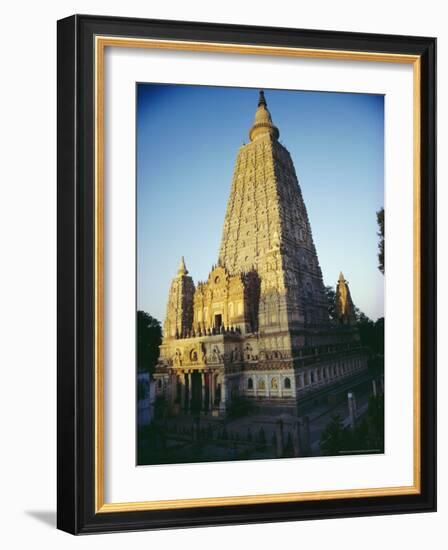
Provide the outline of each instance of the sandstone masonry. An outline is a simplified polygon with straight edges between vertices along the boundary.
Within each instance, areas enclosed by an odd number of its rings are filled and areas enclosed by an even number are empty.
[[[249,131],[250,142],[240,148],[236,161],[224,224],[218,262],[212,269],[207,281],[195,285],[188,273],[183,257],[170,289],[159,362],[155,374],[157,393],[166,399],[172,412],[186,411],[225,414],[229,407],[246,399],[264,406],[282,407],[294,411],[303,395],[367,368],[367,355],[360,345],[353,303],[347,283],[341,273],[336,290],[336,320],[330,322],[326,295],[308,216],[290,154],[278,140],[279,131],[272,121],[263,92],[260,96],[253,126]]]

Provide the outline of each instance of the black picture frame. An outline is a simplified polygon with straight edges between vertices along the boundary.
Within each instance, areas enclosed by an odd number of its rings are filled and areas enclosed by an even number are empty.
[[[75,15],[58,22],[58,88],[57,92],[58,136],[58,336],[58,382],[57,416],[58,420],[57,527],[72,534],[184,527],[222,525],[436,511],[436,169],[436,42],[435,38],[201,23]],[[94,40],[97,35],[285,47],[412,55],[420,57],[421,83],[420,165],[421,267],[420,357],[421,365],[421,433],[420,444],[421,474],[419,494],[360,497],[337,499],[151,510],[119,511],[97,513],[95,509],[95,378],[94,374],[95,272],[95,149]]]

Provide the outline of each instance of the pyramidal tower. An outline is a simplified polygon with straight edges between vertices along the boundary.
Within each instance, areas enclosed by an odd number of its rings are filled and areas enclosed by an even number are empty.
[[[261,90],[253,124],[249,131],[249,142],[238,150],[224,223],[218,261],[212,268],[207,280],[194,285],[183,259],[170,288],[159,363],[156,369],[157,391],[166,396],[173,410],[224,414],[233,401],[240,398],[255,399],[260,406],[275,406],[295,412],[302,395],[354,374],[367,367],[367,355],[360,346],[357,328],[352,314],[354,307],[345,279],[339,279],[336,308],[347,307],[334,323],[329,318],[329,307],[309,220],[292,159],[288,151],[279,141],[280,132],[273,122],[263,91]]]
[[[231,274],[256,269],[261,281],[259,312],[259,326],[261,331],[281,330],[295,333],[303,329],[304,325],[316,325],[328,322],[328,310],[322,277],[306,209],[290,154],[279,141],[279,131],[272,121],[263,91],[261,90],[254,122],[249,132],[250,143],[241,147],[237,157],[224,225],[219,261]],[[304,346],[303,337],[296,345]]]
[[[192,322],[192,307],[195,289],[193,280],[189,275],[185,263],[184,257],[182,257],[179,266],[177,274],[171,284],[168,301],[167,314],[164,325],[164,335],[168,338],[184,337],[191,328]]]
[[[335,307],[336,319],[342,324],[356,324],[356,319],[355,308],[351,296],[348,284],[343,275],[341,271],[336,288]]]

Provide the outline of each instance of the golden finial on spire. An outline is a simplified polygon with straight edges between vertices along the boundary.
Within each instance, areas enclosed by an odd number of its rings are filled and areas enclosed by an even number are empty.
[[[178,270],[178,275],[186,275],[188,274],[188,270],[187,270],[184,258],[182,255]]]
[[[260,90],[259,95],[258,107],[255,116],[254,123],[250,130],[249,135],[251,141],[262,135],[270,134],[275,139],[279,139],[279,129],[273,124],[270,113],[267,107],[267,103],[264,94],[263,90]]]

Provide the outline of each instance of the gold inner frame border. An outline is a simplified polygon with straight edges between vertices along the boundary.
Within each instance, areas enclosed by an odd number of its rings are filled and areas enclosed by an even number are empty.
[[[421,425],[420,418],[421,396],[420,379],[421,369],[420,346],[421,278],[421,251],[420,178],[421,156],[420,129],[421,123],[421,56],[413,55],[269,46],[132,38],[109,36],[96,36],[94,45],[95,67],[95,210],[95,321],[95,354],[94,358],[95,402],[95,458],[94,462],[95,492],[95,513],[101,513],[172,509],[268,503],[297,502],[324,500],[421,494]],[[414,312],[413,335],[413,485],[390,487],[250,495],[132,502],[106,503],[104,499],[104,260],[104,59],[106,47],[140,48],[215,53],[263,55],[339,60],[400,63],[413,64],[413,308]]]

